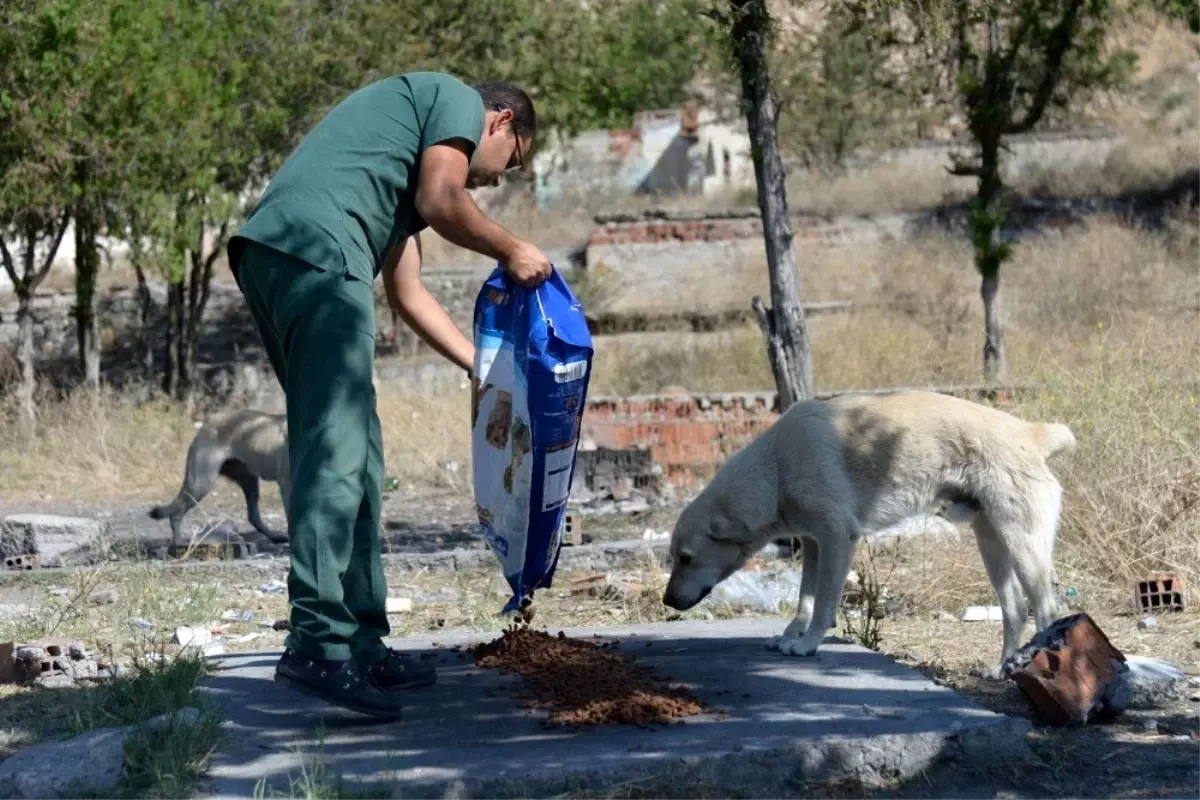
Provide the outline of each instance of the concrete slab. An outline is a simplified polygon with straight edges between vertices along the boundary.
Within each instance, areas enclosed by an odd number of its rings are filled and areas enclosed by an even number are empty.
[[[248,797],[262,778],[268,790],[287,791],[290,780],[298,780],[318,741],[330,775],[342,775],[348,787],[388,785],[393,796],[534,796],[637,780],[705,782],[741,796],[777,797],[794,782],[853,776],[869,784],[912,775],[945,757],[991,763],[1026,759],[1028,721],[998,715],[878,653],[830,637],[817,659],[790,658],[764,648],[762,639],[783,629],[779,618],[684,622],[586,630],[567,629],[567,635],[620,640],[619,647],[665,676],[690,685],[715,713],[654,730],[617,726],[570,732],[541,728],[542,714],[529,715],[511,695],[520,679],[473,667],[450,646],[490,640],[498,633],[447,633],[395,642],[397,648],[427,656],[441,665],[438,685],[411,693],[404,721],[386,724],[336,709],[272,682],[277,652],[230,655],[219,660],[220,670],[204,682],[212,697],[225,706],[230,736],[211,768],[208,797]]]

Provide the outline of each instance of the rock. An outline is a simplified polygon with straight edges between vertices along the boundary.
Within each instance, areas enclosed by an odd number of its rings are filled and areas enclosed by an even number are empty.
[[[1127,670],[1119,674],[1118,679],[1129,694],[1129,708],[1148,709],[1159,708],[1174,702],[1182,701],[1188,696],[1189,684],[1187,675],[1175,665],[1163,660],[1139,656],[1126,656]]]
[[[0,796],[14,798],[43,798],[76,797],[88,795],[111,796],[119,786],[124,770],[125,742],[138,726],[97,728],[67,740],[35,745],[20,750],[0,764]],[[176,712],[158,716],[143,724],[150,730],[156,730],[168,724],[195,725],[201,716],[197,709],[189,707]]]
[[[93,605],[110,605],[117,602],[120,598],[118,591],[114,588],[108,587],[97,589],[90,594],[88,598],[88,602]]]
[[[1143,630],[1147,630],[1157,626],[1157,619],[1153,616],[1148,616],[1139,620],[1137,624],[1138,629]]]
[[[1004,664],[1004,674],[1015,682],[1042,720],[1054,725],[1083,724],[1115,717],[1128,707],[1130,699],[1129,686],[1117,677],[1128,669],[1125,656],[1113,646],[1102,631],[1086,613],[1078,613],[1058,620],[1036,635]]]
[[[36,554],[40,566],[67,566],[87,561],[85,555],[88,550],[103,551],[106,547],[108,528],[106,523],[93,519],[42,514],[15,514],[7,517],[0,525],[0,556],[5,557],[28,554]]]

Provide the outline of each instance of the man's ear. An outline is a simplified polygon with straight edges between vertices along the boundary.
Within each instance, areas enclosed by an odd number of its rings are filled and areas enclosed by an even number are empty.
[[[511,123],[513,116],[513,112],[509,109],[502,109],[497,112],[493,118],[493,131],[498,130]]]

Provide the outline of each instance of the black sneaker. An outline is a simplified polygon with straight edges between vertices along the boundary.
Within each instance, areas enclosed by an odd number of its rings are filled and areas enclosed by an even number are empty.
[[[365,674],[354,659],[343,661],[325,661],[306,658],[287,648],[277,665],[274,680],[284,685],[355,712],[381,718],[400,720],[402,704],[393,696],[386,692]]]
[[[435,668],[400,654],[388,647],[384,656],[366,666],[366,670],[371,680],[385,691],[393,691],[425,687],[436,683],[437,677]]]

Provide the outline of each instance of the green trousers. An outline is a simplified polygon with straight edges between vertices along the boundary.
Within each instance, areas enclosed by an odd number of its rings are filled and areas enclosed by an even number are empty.
[[[239,240],[243,244],[235,273],[285,396],[292,487],[287,514],[291,554],[288,583],[292,630],[285,644],[298,653],[318,660],[375,659],[384,653],[382,638],[390,632],[386,611],[386,582],[381,562],[379,528],[384,467],[381,433],[372,378],[375,347],[374,297],[371,285],[350,276],[321,269],[253,241]]]

